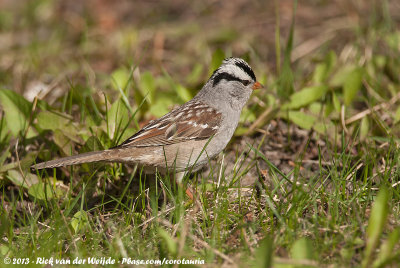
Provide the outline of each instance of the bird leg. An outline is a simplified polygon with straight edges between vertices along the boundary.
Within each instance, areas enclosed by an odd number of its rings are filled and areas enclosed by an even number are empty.
[[[175,180],[178,186],[181,187],[183,186],[182,182],[185,174],[185,172],[179,172],[175,174]],[[186,189],[186,195],[190,198],[188,199],[194,200],[193,191],[189,185]]]

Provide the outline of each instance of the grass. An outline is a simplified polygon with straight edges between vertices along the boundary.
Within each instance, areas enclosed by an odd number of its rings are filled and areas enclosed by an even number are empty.
[[[399,164],[400,80],[398,19],[394,15],[397,6],[389,0],[369,10],[367,6],[343,6],[353,12],[340,18],[349,24],[345,29],[320,27],[315,32],[329,33],[330,42],[318,43],[319,38],[295,44],[306,27],[295,15],[285,29],[285,6],[263,4],[249,8],[256,18],[259,10],[269,10],[276,19],[276,39],[268,43],[262,31],[239,28],[253,17],[237,18],[234,23],[203,32],[199,26],[229,14],[207,6],[198,6],[204,16],[191,23],[183,24],[184,18],[172,19],[169,12],[183,11],[181,6],[173,2],[162,10],[146,5],[142,7],[141,21],[125,22],[122,9],[109,9],[105,3],[99,4],[100,11],[91,13],[84,3],[73,7],[43,0],[25,5],[10,5],[0,20],[0,28],[6,41],[3,49],[8,57],[0,63],[0,257],[1,266],[8,257],[16,264],[55,260],[82,262],[82,266],[91,266],[91,262],[115,262],[114,266],[125,266],[143,260],[192,260],[210,267],[228,266],[284,267],[395,267],[400,261],[400,201]],[[185,177],[184,184],[194,188],[195,200],[186,198],[185,188],[173,184],[173,175],[146,177],[139,167],[116,164],[90,164],[58,169],[31,172],[29,167],[36,161],[112,147],[130,136],[149,120],[161,116],[177,103],[183,103],[192,97],[224,57],[230,54],[244,56],[253,67],[258,78],[269,89],[254,94],[242,115],[241,123],[229,146],[217,160],[210,160],[208,169]],[[279,56],[266,63],[265,43]],[[296,14],[303,14],[310,3],[297,3]],[[319,7],[322,14],[324,5],[336,5],[322,0]],[[310,52],[304,50],[304,43],[316,48]],[[30,97],[41,88],[40,99]],[[166,23],[166,30],[154,30],[154,24],[161,28]],[[358,16],[356,22],[349,23],[351,16]],[[266,42],[253,42],[256,36]],[[290,55],[296,55],[296,62],[290,61]],[[143,21],[143,30],[136,26]],[[241,10],[240,4],[231,8]],[[59,17],[69,24],[58,22]],[[154,34],[149,42],[148,33]]]

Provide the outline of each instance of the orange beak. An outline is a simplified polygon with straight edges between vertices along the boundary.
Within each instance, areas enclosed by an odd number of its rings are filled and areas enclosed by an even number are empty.
[[[264,88],[264,86],[260,83],[256,81],[253,85],[252,88],[254,90]]]

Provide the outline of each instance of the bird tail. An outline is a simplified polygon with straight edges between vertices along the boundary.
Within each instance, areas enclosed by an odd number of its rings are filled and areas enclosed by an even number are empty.
[[[36,169],[52,168],[56,167],[73,165],[78,164],[95,162],[106,161],[112,161],[114,157],[115,158],[113,150],[107,150],[103,151],[99,151],[89,152],[81,154],[70,156],[58,159],[48,161],[32,165],[31,168]]]

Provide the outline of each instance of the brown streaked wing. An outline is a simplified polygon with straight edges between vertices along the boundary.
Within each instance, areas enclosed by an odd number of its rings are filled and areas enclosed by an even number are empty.
[[[214,135],[218,131],[218,127],[222,116],[214,109],[204,104],[198,103],[190,103],[191,107],[186,105],[182,106],[163,117],[150,123],[143,128],[116,148],[121,147],[133,146],[137,147],[158,146],[173,144],[190,140],[198,140],[207,139]],[[181,116],[177,116],[182,113],[185,114]]]

